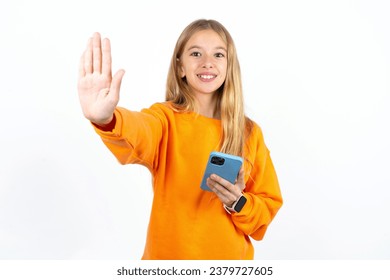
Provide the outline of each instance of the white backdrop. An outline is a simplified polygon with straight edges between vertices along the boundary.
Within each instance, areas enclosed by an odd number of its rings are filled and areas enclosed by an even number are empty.
[[[133,110],[139,110],[164,99],[165,81],[170,58],[177,38],[186,25],[198,18],[210,18],[218,20],[226,26],[235,40],[242,69],[247,112],[263,129],[280,181],[285,203],[262,242],[255,242],[257,259],[388,259],[390,255],[390,185],[389,172],[390,112],[390,4],[387,0],[275,1],[213,1],[203,2],[176,0],[154,1],[44,1],[0,0],[0,118],[1,122],[0,165],[0,259],[138,259],[142,256],[152,196],[150,176],[145,168],[138,166],[121,166],[105,147],[81,113],[76,88],[79,57],[84,49],[88,37],[97,30],[112,41],[114,69],[124,68],[126,72],[122,86],[120,105]]]

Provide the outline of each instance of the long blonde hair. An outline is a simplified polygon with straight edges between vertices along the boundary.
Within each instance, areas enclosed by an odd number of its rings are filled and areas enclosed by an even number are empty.
[[[186,80],[181,77],[180,66],[180,61],[186,44],[192,36],[198,31],[211,29],[218,34],[227,46],[227,75],[224,83],[218,90],[217,110],[219,110],[221,115],[222,137],[220,147],[220,151],[226,153],[243,156],[244,145],[247,135],[249,134],[253,124],[245,115],[242,89],[241,74],[239,63],[235,46],[232,37],[224,26],[215,20],[210,20],[200,19],[193,22],[186,27],[178,38],[172,57],[167,79],[166,97],[166,101],[171,101],[176,109],[180,111],[198,111],[195,98],[191,92]]]

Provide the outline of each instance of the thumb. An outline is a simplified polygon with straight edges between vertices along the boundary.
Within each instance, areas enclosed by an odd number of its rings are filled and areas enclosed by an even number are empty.
[[[241,190],[242,192],[245,188],[245,175],[244,168],[242,167],[239,172],[237,179],[237,183]]]
[[[119,100],[119,96],[122,79],[125,73],[126,72],[122,69],[116,72],[112,79],[110,89],[110,94],[113,94],[113,97],[118,100]]]

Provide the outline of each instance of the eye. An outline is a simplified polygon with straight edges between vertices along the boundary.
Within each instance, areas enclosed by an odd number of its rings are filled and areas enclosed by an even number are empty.
[[[197,51],[195,51],[191,53],[190,56],[199,57],[201,56],[201,53]]]
[[[225,56],[225,54],[223,53],[217,53],[216,52],[215,57],[220,58],[224,58]]]

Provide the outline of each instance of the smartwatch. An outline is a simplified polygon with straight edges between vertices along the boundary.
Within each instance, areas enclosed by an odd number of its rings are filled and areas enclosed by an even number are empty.
[[[239,213],[242,209],[246,203],[247,202],[247,198],[243,195],[241,195],[233,204],[231,207],[224,205],[225,211],[226,209],[228,213],[234,212]]]

